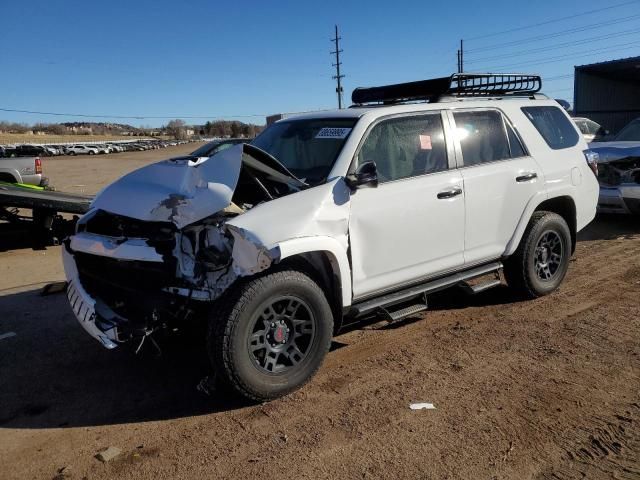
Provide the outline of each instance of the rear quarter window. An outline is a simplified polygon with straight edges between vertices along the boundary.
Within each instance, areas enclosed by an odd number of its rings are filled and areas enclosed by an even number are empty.
[[[559,107],[545,106],[533,106],[531,107],[522,107],[521,109],[525,115],[531,122],[541,135],[550,148],[555,150],[573,147],[577,144],[580,137],[576,128]]]

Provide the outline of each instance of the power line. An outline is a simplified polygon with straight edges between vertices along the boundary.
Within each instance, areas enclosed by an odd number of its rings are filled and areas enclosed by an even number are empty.
[[[341,79],[346,76],[340,73],[340,67],[342,63],[340,61],[340,53],[344,52],[339,47],[339,41],[341,38],[338,34],[338,27],[339,26],[335,25],[335,38],[330,40],[330,41],[335,43],[335,51],[329,53],[336,55],[336,63],[331,65],[336,67],[336,74],[332,78],[336,80],[337,83],[336,90],[338,102],[338,108],[342,110],[342,101],[343,89],[341,85]]]
[[[483,47],[467,50],[467,53],[471,53],[509,46],[524,44],[533,41],[559,37],[592,29],[595,29],[626,22],[639,18],[640,18],[640,14],[622,17],[605,22],[600,22],[582,26],[542,35],[535,36],[509,42],[504,42],[499,44],[495,44]]]
[[[59,116],[90,118],[123,119],[136,119],[140,120],[147,119],[212,119],[235,118],[243,118],[264,117],[268,114],[229,115],[225,116],[208,115],[175,115],[157,116],[135,115],[107,115],[103,114],[99,115],[71,113],[51,112],[34,111],[19,109],[12,109],[0,107],[0,111],[16,113],[36,114],[40,115]]]
[[[508,53],[509,54],[480,58],[469,61],[467,63],[472,64],[484,61],[497,59],[517,57],[521,56],[549,50],[551,47],[553,49],[562,47],[578,45],[589,43],[595,40],[602,40],[614,38],[626,35],[632,33],[638,33],[640,30],[636,29],[633,29],[605,35],[596,36],[574,41],[551,45],[534,49]]]
[[[561,17],[545,21],[511,29],[467,38],[466,40],[475,40],[504,34],[545,25],[571,19],[582,16],[591,15],[589,14],[605,11],[636,3],[638,3],[638,0],[633,0],[609,6],[563,17]]]
[[[637,45],[640,45],[640,41],[634,41],[636,42],[631,42],[588,51],[583,54],[564,54],[559,56],[551,57],[544,59],[540,59],[540,61],[529,61],[512,64],[488,67],[483,69],[489,71],[528,65],[529,66],[539,65],[556,62],[568,58],[578,58],[588,56],[597,53],[601,53],[614,50],[622,50],[632,48]]]
[[[562,79],[565,79],[573,77],[574,75],[572,72],[571,74],[567,74],[549,77],[542,79],[546,82],[554,81]]]

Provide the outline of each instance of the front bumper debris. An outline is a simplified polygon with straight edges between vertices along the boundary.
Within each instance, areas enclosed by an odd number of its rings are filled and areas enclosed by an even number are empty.
[[[598,203],[598,212],[601,213],[640,214],[640,185],[635,184],[627,185],[623,185],[617,186],[600,186],[600,191]]]
[[[67,295],[73,311],[79,323],[90,335],[101,343],[106,349],[112,349],[116,347],[118,340],[117,331],[115,327],[107,330],[102,330],[96,325],[97,315],[95,310],[96,300],[91,297],[85,290],[81,284],[76,266],[72,256],[64,248],[62,252],[65,274],[68,282]]]

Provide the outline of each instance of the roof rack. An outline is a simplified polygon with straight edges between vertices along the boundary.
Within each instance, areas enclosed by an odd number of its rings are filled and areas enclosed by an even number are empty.
[[[423,100],[436,103],[441,97],[446,95],[459,97],[514,96],[530,96],[540,91],[542,82],[539,75],[504,73],[477,73],[473,74],[457,73],[450,76],[406,83],[375,87],[363,88],[356,88],[352,93],[352,102],[359,105],[374,103],[391,104]]]

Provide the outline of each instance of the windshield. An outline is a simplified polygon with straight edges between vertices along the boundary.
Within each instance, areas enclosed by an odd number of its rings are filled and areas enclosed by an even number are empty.
[[[345,119],[320,119],[281,121],[270,126],[254,140],[251,144],[265,151],[275,158],[298,178],[310,184],[322,182],[326,179],[346,140],[357,120],[353,118]]]
[[[629,124],[619,132],[615,139],[617,141],[640,141],[640,121],[635,120]]]

